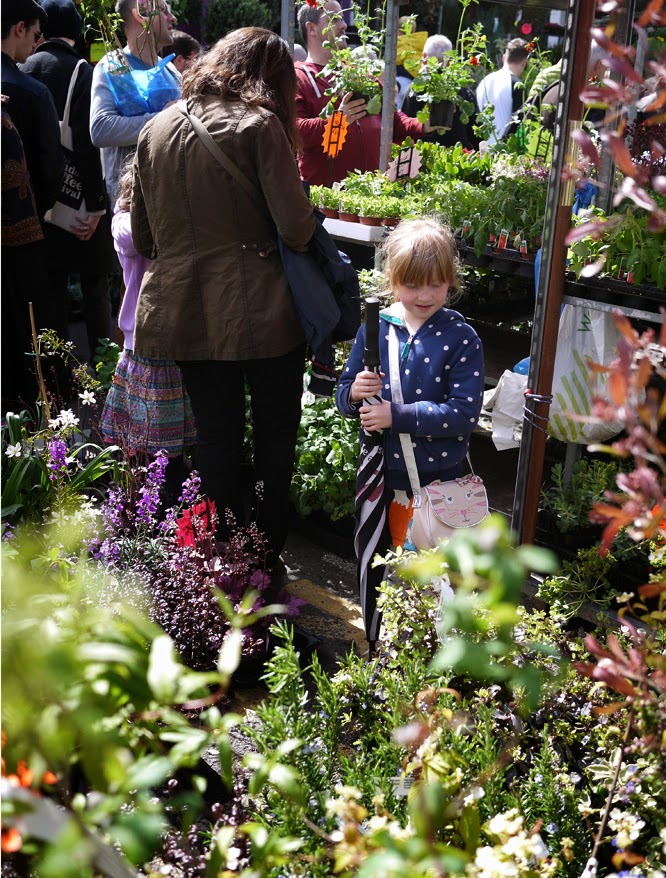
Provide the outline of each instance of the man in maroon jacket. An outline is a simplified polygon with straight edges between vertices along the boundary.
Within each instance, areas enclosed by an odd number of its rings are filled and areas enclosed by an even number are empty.
[[[333,160],[324,154],[322,143],[326,121],[318,115],[331,98],[324,94],[329,86],[328,79],[320,75],[332,55],[330,47],[323,44],[328,41],[344,46],[346,26],[340,4],[335,0],[328,0],[324,7],[311,7],[306,3],[299,9],[298,21],[301,34],[308,51],[306,60],[295,64],[298,83],[296,102],[297,126],[301,140],[301,150],[299,154],[299,165],[302,178],[310,184],[327,185],[343,180],[348,172],[356,170],[363,172],[376,170],[379,165],[381,126],[381,116],[366,114],[367,102],[363,99],[352,99],[351,93],[342,96],[337,108],[345,115],[348,126],[346,140],[339,154]],[[393,141],[400,144],[408,135],[415,139],[423,137],[430,130],[397,110],[394,116]]]

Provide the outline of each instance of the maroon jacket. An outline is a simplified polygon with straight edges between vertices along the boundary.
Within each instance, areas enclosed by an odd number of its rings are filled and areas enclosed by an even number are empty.
[[[379,161],[381,130],[381,115],[367,115],[348,127],[346,140],[338,156],[332,159],[325,155],[322,146],[325,123],[318,115],[331,98],[323,94],[329,86],[328,80],[318,75],[323,67],[310,62],[297,62],[295,66],[298,83],[296,102],[297,126],[302,145],[298,158],[301,177],[312,185],[328,185],[343,180],[350,171],[373,171],[378,169]],[[394,115],[393,143],[402,143],[407,136],[416,139],[424,136],[423,126],[416,120],[396,111]]]

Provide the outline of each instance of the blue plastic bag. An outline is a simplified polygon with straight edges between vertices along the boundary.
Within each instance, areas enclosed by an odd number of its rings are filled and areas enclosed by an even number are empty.
[[[180,97],[180,89],[173,75],[166,69],[166,65],[174,58],[176,54],[171,54],[159,62],[155,67],[144,70],[130,70],[119,64],[106,70],[107,80],[114,98],[115,105],[121,115],[127,117],[159,112],[171,101],[176,100]]]

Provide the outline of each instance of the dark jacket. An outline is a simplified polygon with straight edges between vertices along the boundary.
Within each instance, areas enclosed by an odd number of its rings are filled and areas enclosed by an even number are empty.
[[[1,65],[2,93],[10,98],[5,107],[20,134],[24,149],[26,161],[31,178],[38,213],[40,217],[56,202],[62,182],[63,156],[60,145],[60,132],[57,114],[51,94],[45,86],[20,70],[14,61],[3,51]]]
[[[283,356],[305,341],[291,296],[278,251],[278,233],[292,249],[305,249],[315,229],[314,213],[301,184],[296,163],[282,124],[271,111],[205,94],[200,100],[188,100],[189,111],[199,117],[219,146],[263,195],[263,203],[256,203],[211,154],[177,106],[164,109],[146,124],[139,138],[131,208],[132,236],[137,251],[153,260],[143,279],[136,315],[135,354],[156,359],[237,361]]]
[[[81,178],[86,206],[90,212],[107,211],[100,221],[95,232],[88,241],[81,241],[67,231],[48,223],[44,224],[47,254],[50,266],[59,271],[94,273],[107,273],[118,268],[110,228],[110,213],[103,175],[100,152],[92,143],[89,130],[90,102],[93,69],[90,64],[84,64],[78,71],[70,108],[70,125],[72,132],[74,158]],[[53,98],[59,120],[63,119],[70,80],[81,57],[72,47],[62,40],[52,39],[40,45],[21,67],[22,71],[48,88]]]
[[[400,316],[401,307],[394,305],[380,313],[379,348],[381,367],[386,376],[382,394],[384,399],[392,400],[388,355],[389,323],[396,325],[401,349],[400,372],[404,404],[391,402],[392,428],[384,433],[384,447],[388,481],[391,487],[410,491],[410,485],[399,437],[400,433],[411,434],[421,486],[439,478],[450,478],[448,471],[464,459],[468,451],[470,437],[477,423],[483,401],[484,383],[484,366],[482,344],[475,331],[458,312],[443,307],[411,336]],[[350,403],[349,396],[351,386],[358,372],[362,370],[365,344],[365,325],[362,325],[339,381],[336,396],[336,403],[340,412],[347,417],[359,417],[359,405]]]

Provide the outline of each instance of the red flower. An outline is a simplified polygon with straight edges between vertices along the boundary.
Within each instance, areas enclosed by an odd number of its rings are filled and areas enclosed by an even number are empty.
[[[309,6],[313,8],[317,8],[318,6],[318,0],[306,0],[308,6]]]
[[[183,510],[182,514],[177,521],[177,528],[176,541],[180,547],[192,546],[196,546],[196,538],[195,525],[198,532],[201,533],[201,531],[210,532],[212,528],[212,521],[215,517],[215,505],[214,501],[208,500],[203,500],[191,508]]]
[[[479,61],[478,57],[471,57],[469,63],[473,66],[478,66],[479,62]]]
[[[5,853],[13,853],[19,851],[22,846],[22,839],[18,830],[13,827],[2,828],[1,839],[1,850]]]
[[[531,52],[534,51],[535,47],[536,47],[534,42],[531,42],[527,44],[526,49],[527,52]]]

